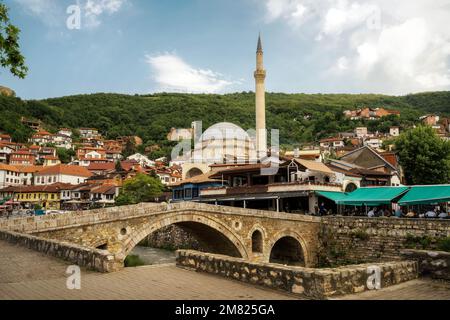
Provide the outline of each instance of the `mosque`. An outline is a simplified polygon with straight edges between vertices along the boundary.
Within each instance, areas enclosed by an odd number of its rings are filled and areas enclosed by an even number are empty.
[[[254,73],[255,82],[256,130],[252,130],[246,131],[237,125],[228,122],[218,123],[210,127],[202,134],[199,130],[196,123],[193,124],[193,135],[200,138],[195,140],[194,149],[191,153],[188,160],[182,165],[183,171],[183,179],[188,179],[211,171],[211,166],[227,165],[227,166],[243,164],[256,163],[267,157],[266,105],[265,102],[265,87],[266,71],[264,68],[264,56],[261,37],[259,35],[256,56],[256,70]]]

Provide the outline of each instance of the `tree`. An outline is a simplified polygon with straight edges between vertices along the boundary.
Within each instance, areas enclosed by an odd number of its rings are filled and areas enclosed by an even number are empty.
[[[19,39],[20,29],[10,23],[8,8],[2,3],[0,3],[0,66],[4,68],[8,68],[13,75],[23,79],[26,76],[28,69],[25,65],[25,59],[20,52]]]
[[[70,163],[72,161],[72,157],[75,157],[76,154],[74,150],[70,149],[61,148],[57,148],[57,155],[61,162],[64,164]]]
[[[124,149],[122,153],[125,159],[132,155],[136,153],[136,146],[134,142],[134,139],[130,137],[131,138],[127,138],[126,143]]]
[[[407,184],[412,185],[446,184],[450,182],[450,142],[447,142],[438,137],[433,128],[426,126],[421,126],[407,131],[401,134],[395,141],[395,148],[398,153],[400,164],[404,171]]]
[[[116,204],[120,206],[125,205],[137,204],[144,202],[153,202],[157,197],[161,196],[164,190],[164,186],[159,179],[143,174],[138,174],[133,179],[127,180],[124,184],[122,189],[117,199],[116,200]]]

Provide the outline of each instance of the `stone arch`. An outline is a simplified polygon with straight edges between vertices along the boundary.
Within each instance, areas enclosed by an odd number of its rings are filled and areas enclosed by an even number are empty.
[[[291,239],[295,240],[298,244],[302,254],[303,262],[305,267],[311,267],[312,263],[307,243],[300,234],[292,230],[284,230],[278,233],[274,236],[270,242],[268,254],[267,258],[269,263],[275,246],[280,240],[285,239]]]
[[[175,214],[170,214],[170,215],[146,224],[132,233],[128,239],[123,241],[123,250],[120,259],[124,259],[132,250],[132,249],[149,235],[158,230],[171,225],[180,225],[191,226],[196,225],[202,227],[204,230],[213,232],[217,236],[222,236],[224,240],[229,242],[223,245],[233,246],[240,258],[248,259],[249,255],[243,240],[227,225],[219,220],[209,216],[201,214],[185,213],[179,213]]]

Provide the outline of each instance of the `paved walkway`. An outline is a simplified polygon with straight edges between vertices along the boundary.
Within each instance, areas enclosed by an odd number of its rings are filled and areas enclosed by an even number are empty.
[[[219,277],[192,272],[177,268],[174,264],[133,268],[128,268],[120,272],[108,274],[104,274],[82,271],[81,284],[81,290],[68,290],[66,285],[67,277],[65,273],[68,263],[19,247],[0,241],[0,295],[0,299],[41,300],[119,300],[123,299],[130,300],[276,300],[295,299],[294,296],[275,291],[268,290]]]
[[[389,287],[379,291],[367,291],[363,293],[341,297],[340,299],[345,300],[420,300],[450,300],[450,283],[446,282],[428,279],[419,279],[417,280],[411,281],[395,286]]]
[[[68,290],[66,284],[67,277],[65,273],[68,266],[65,262],[45,255],[0,241],[0,300],[12,299],[61,300],[119,300],[123,299],[130,300],[276,300],[297,299],[297,297],[279,292],[261,288],[211,275],[198,273],[176,268],[173,264],[126,269],[120,272],[109,274],[104,274],[82,271],[81,284],[81,290]],[[450,283],[421,279],[377,291],[373,291],[342,297],[342,299],[401,300],[417,299],[422,300],[450,300]]]

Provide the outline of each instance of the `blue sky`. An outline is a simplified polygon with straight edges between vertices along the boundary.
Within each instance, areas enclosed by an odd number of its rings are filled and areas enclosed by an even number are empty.
[[[55,0],[2,0],[10,7],[12,21],[22,29],[21,44],[30,72],[25,80],[14,78],[5,70],[0,70],[0,85],[11,87],[22,98],[42,98],[97,92],[138,93],[142,94],[162,91],[223,93],[254,90],[255,51],[258,32],[262,33],[267,73],[267,90],[277,92],[338,93],[367,93],[405,94],[413,92],[450,89],[450,0],[416,1],[412,4],[406,0],[393,1],[331,0]],[[81,14],[80,30],[69,30],[66,25],[68,7],[77,3]]]

